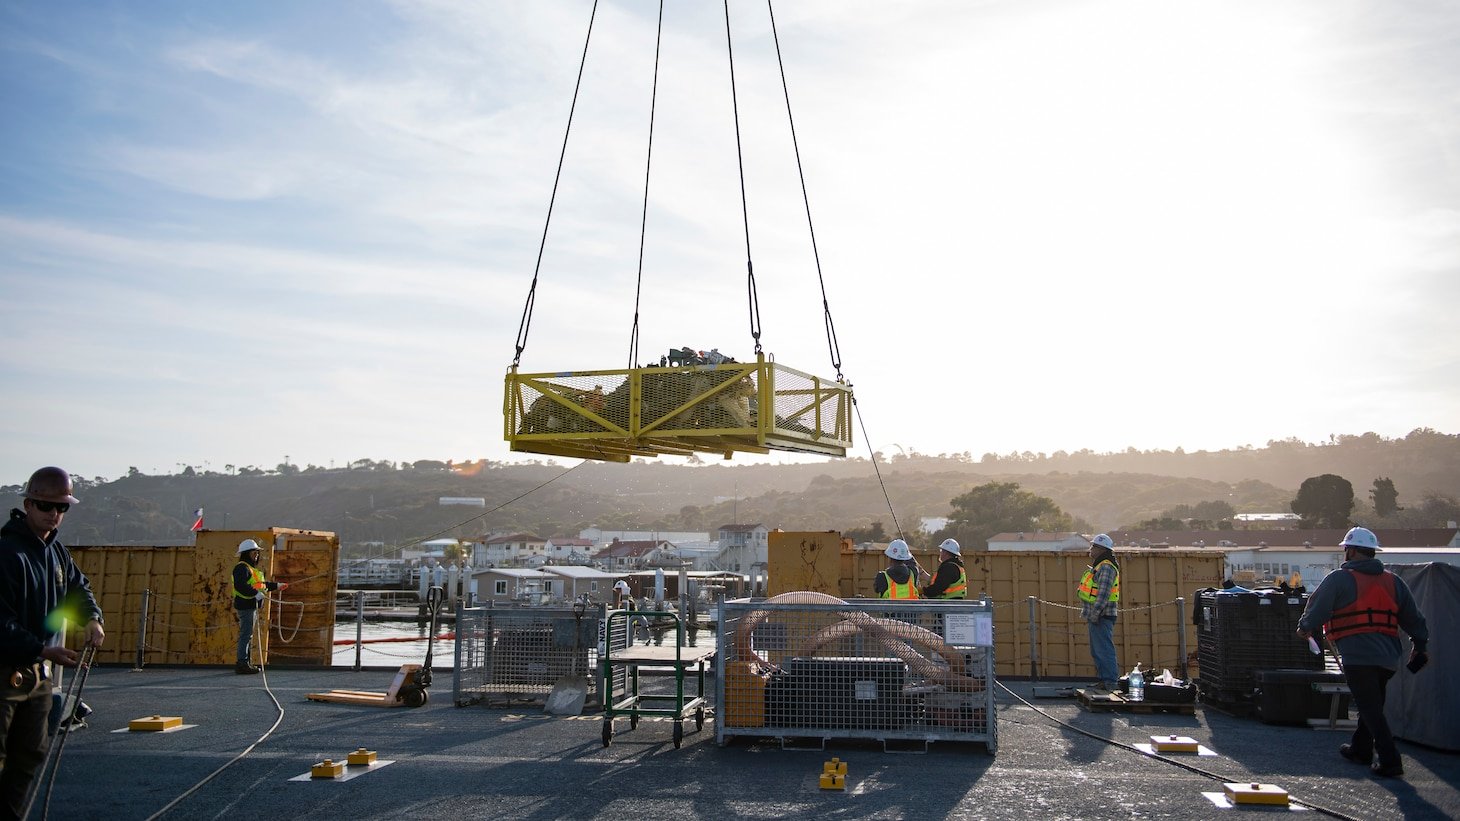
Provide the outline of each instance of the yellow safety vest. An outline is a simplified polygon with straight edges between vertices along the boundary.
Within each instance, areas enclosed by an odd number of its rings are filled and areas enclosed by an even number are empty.
[[[959,565],[959,575],[957,580],[952,584],[942,593],[936,598],[945,599],[962,599],[966,598],[966,569]]]
[[[1085,572],[1080,582],[1078,590],[1078,596],[1081,601],[1088,603],[1094,603],[1097,599],[1098,590],[1094,581],[1094,577],[1101,564],[1109,563],[1116,569],[1116,576],[1111,588],[1109,602],[1118,603],[1120,599],[1120,582],[1119,567],[1107,557]]]
[[[919,599],[916,584],[916,573],[909,568],[909,580],[903,584],[898,584],[893,581],[886,570],[880,572],[886,579],[886,588],[880,597],[886,599]]]
[[[246,561],[237,563],[248,567],[249,577],[249,586],[255,590],[260,591],[264,589],[266,585],[264,576],[258,568],[248,564]],[[246,595],[239,593],[236,586],[231,585],[235,597],[246,600],[256,598],[256,594]]]

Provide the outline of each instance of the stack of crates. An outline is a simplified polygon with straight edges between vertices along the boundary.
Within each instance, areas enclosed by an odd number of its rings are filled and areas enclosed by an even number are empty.
[[[1256,672],[1266,670],[1324,670],[1324,655],[1312,653],[1307,642],[1296,635],[1297,625],[1306,605],[1307,595],[1274,591],[1257,592],[1201,591],[1196,596],[1199,617],[1198,638],[1198,688],[1204,701],[1222,706],[1249,708],[1257,682]]]

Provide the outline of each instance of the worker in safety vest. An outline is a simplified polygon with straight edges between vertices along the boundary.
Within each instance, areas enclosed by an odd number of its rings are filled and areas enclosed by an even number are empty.
[[[1119,672],[1113,638],[1114,628],[1117,621],[1117,606],[1120,599],[1120,571],[1113,554],[1113,543],[1109,535],[1101,533],[1093,538],[1089,549],[1090,567],[1082,576],[1076,593],[1082,604],[1081,615],[1087,622],[1091,654],[1100,680],[1090,688],[1097,691],[1110,692],[1118,686]]]
[[[244,539],[238,549],[239,560],[232,570],[233,603],[239,620],[239,628],[235,672],[239,674],[257,674],[261,669],[250,662],[251,646],[258,608],[264,599],[265,590],[274,591],[286,589],[287,583],[267,581],[258,566],[262,553],[258,544],[252,539]]]
[[[955,539],[948,538],[940,546],[940,563],[931,583],[922,588],[921,597],[928,599],[966,599],[967,582],[965,569],[961,559],[961,547]]]
[[[1409,656],[1409,671],[1416,672],[1428,662],[1427,647],[1429,636],[1427,624],[1405,582],[1384,569],[1376,554],[1382,550],[1373,531],[1355,526],[1343,538],[1344,562],[1339,570],[1329,573],[1310,596],[1297,628],[1298,636],[1309,639],[1321,624],[1341,660],[1341,666],[1359,717],[1350,741],[1338,749],[1342,758],[1370,766],[1375,774],[1386,777],[1403,776],[1402,760],[1384,714],[1387,681],[1396,673],[1402,647],[1398,635],[1400,628],[1411,637],[1413,647]]]
[[[907,543],[900,538],[891,542],[883,553],[892,560],[888,567],[878,573],[874,580],[874,591],[879,598],[890,599],[919,599],[917,583],[918,570]]]

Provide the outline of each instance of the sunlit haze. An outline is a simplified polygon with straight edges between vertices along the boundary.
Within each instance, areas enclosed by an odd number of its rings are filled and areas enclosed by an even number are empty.
[[[931,453],[1226,448],[1372,431],[1394,438],[1420,426],[1460,433],[1460,5],[1453,2],[1190,0],[879,2],[799,0],[773,6],[820,264],[842,359],[873,446]],[[0,280],[6,296],[0,363],[6,409],[0,484],[17,483],[42,463],[90,476],[290,463],[340,467],[354,460],[503,459],[502,383],[543,244],[524,372],[629,367],[659,4],[626,0],[600,3],[547,242],[542,237],[592,0],[194,3],[0,4]],[[764,349],[782,364],[832,377],[821,295],[766,3],[729,2],[748,211],[743,218],[722,2],[666,2],[639,301],[639,362],[683,346],[753,359],[746,262],[748,222]]]

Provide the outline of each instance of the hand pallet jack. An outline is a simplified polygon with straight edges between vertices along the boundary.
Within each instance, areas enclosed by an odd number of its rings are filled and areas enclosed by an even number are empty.
[[[308,693],[305,698],[314,701],[388,707],[404,706],[414,708],[424,706],[429,700],[428,689],[432,682],[432,662],[435,638],[438,628],[440,610],[444,599],[444,589],[439,586],[433,586],[428,589],[426,609],[430,616],[427,652],[423,664],[405,664],[401,666],[387,691],[383,692],[343,690],[333,690],[323,693]]]

